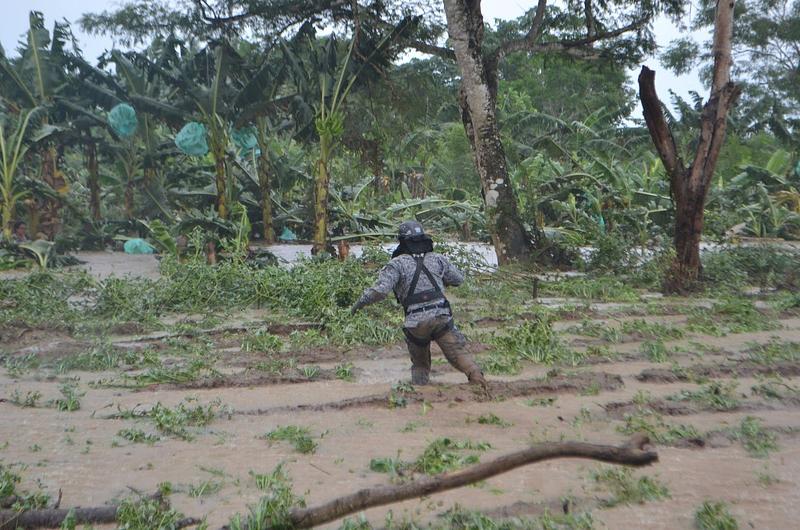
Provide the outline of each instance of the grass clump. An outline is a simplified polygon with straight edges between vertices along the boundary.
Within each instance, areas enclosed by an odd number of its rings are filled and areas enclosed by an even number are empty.
[[[190,485],[187,492],[190,497],[196,498],[209,496],[218,493],[224,486],[224,482],[211,480],[210,479],[201,482],[196,485]]]
[[[181,513],[171,508],[163,500],[150,498],[142,498],[134,500],[128,499],[120,504],[117,514],[117,530],[172,530],[183,517]]]
[[[507,334],[499,335],[494,338],[496,349],[495,354],[500,359],[494,358],[495,362],[500,361],[500,366],[504,366],[518,370],[520,359],[549,365],[556,364],[562,364],[577,365],[585,359],[585,353],[576,352],[563,343],[558,335],[553,329],[553,315],[549,312],[541,309],[532,318],[509,330]]]
[[[554,296],[576,298],[607,302],[634,302],[639,300],[639,294],[633,289],[617,279],[609,277],[588,278],[584,277],[567,278],[557,282],[542,282],[541,293]]]
[[[428,444],[421,455],[412,462],[400,461],[399,456],[395,458],[373,458],[370,463],[370,470],[395,475],[404,475],[414,473],[434,475],[459,469],[479,462],[479,457],[476,453],[485,451],[491,447],[487,442],[473,442],[469,440],[453,440],[449,438],[439,438]]]
[[[21,476],[10,467],[0,462],[0,503],[15,511],[23,511],[47,507],[46,506],[50,499],[48,495],[40,491],[35,492],[21,491],[17,490],[17,486],[21,480]]]
[[[60,390],[62,397],[56,399],[51,402],[53,407],[60,411],[72,412],[80,409],[81,405],[80,398],[84,396],[85,392],[82,393],[78,392],[77,385],[73,382],[69,382],[61,385]]]
[[[646,476],[635,479],[633,475],[633,470],[629,468],[615,467],[592,472],[592,479],[599,485],[609,491],[612,495],[611,499],[604,501],[605,506],[610,507],[622,504],[642,504],[648,501],[662,500],[670,497],[668,488],[656,479]]]
[[[117,436],[133,443],[145,443],[151,445],[160,440],[158,436],[144,431],[140,429],[125,428],[118,431]]]
[[[691,318],[687,327],[689,331],[708,334],[716,336],[722,336],[731,333],[741,333],[772,330],[780,328],[781,324],[775,319],[759,311],[750,299],[734,297],[727,297],[713,304],[712,309],[698,308],[692,311]]]
[[[800,360],[800,343],[784,341],[772,339],[765,344],[753,344],[747,351],[748,359],[756,363],[768,365],[778,362],[792,362]]]
[[[652,362],[659,363],[664,363],[669,361],[669,353],[663,341],[659,340],[653,341],[646,341],[641,344],[640,349],[641,353]]]
[[[671,425],[666,423],[661,415],[647,409],[640,408],[635,414],[626,414],[624,417],[624,425],[616,427],[618,431],[625,434],[630,435],[640,432],[647,433],[654,442],[665,444],[673,444],[681,440],[698,439],[702,437],[693,426],[681,425]]]
[[[655,322],[651,322],[641,319],[622,322],[621,333],[632,335],[646,339],[655,340],[670,340],[679,339],[684,337],[684,333],[681,328],[674,326]]]
[[[285,441],[291,443],[295,450],[299,453],[306,454],[310,454],[316,451],[318,444],[311,439],[310,432],[308,428],[291,425],[281,426],[266,434],[264,438],[270,441]]]
[[[241,350],[244,352],[275,352],[280,351],[283,345],[281,338],[268,332],[265,330],[258,330],[254,333],[250,334],[243,339],[241,346]]]
[[[173,408],[168,407],[159,402],[148,411],[140,412],[133,410],[121,411],[120,416],[124,418],[148,418],[160,432],[188,441],[194,440],[195,434],[189,427],[203,427],[209,425],[218,415],[222,407],[221,400],[216,400],[206,405],[191,405],[196,399],[188,398]]]
[[[739,426],[734,432],[734,437],[739,440],[750,455],[759,458],[764,458],[768,456],[770,452],[778,449],[777,436],[772,432],[765,430],[760,419],[752,416],[747,416],[741,422]]]
[[[18,389],[15,389],[12,393],[8,400],[8,402],[23,408],[33,408],[37,407],[38,403],[42,396],[41,392],[37,391],[27,391],[23,397]]]
[[[336,378],[346,381],[354,381],[354,375],[353,371],[355,367],[352,362],[347,362],[337,365],[334,369],[334,371]]]
[[[237,514],[230,519],[228,526],[231,530],[266,530],[276,528],[291,528],[289,513],[294,507],[301,507],[305,505],[304,499],[294,494],[291,481],[280,463],[272,473],[265,475],[258,475],[257,486],[267,494],[255,505],[249,507],[248,515]]]
[[[694,391],[684,390],[672,396],[666,398],[675,401],[692,401],[704,407],[719,411],[727,411],[732,410],[738,407],[740,403],[736,395],[737,384],[734,380],[727,383],[723,383],[718,381],[713,381],[704,385],[698,390]]]
[[[489,413],[480,415],[475,421],[479,424],[486,425],[494,425],[505,428],[509,427],[513,425],[512,423],[502,419],[493,413]],[[466,423],[470,423],[474,420],[468,419]]]
[[[536,518],[514,518],[502,519],[490,517],[478,511],[467,510],[457,504],[443,516],[443,523],[434,523],[429,527],[435,530],[593,530],[594,522],[590,513],[552,514],[548,512]],[[403,526],[397,527],[391,526],[388,528],[399,528],[406,529],[417,527],[411,526]]]
[[[725,502],[704,501],[695,513],[695,528],[698,530],[738,530],[739,526],[737,521],[729,511]]]
[[[779,376],[771,378],[762,378],[760,382],[751,387],[752,392],[765,398],[779,400],[783,399],[800,397],[800,387],[795,386],[785,382]]]

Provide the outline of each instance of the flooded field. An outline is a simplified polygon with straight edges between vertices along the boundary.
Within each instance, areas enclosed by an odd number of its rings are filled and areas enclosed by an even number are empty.
[[[721,299],[672,299],[637,290],[635,300],[599,300],[570,296],[534,298],[518,294],[513,307],[501,297],[485,300],[457,289],[452,297],[456,320],[471,340],[470,349],[485,368],[491,385],[488,394],[466,384],[435,348],[431,386],[409,386],[409,363],[404,343],[338,345],[320,338],[321,324],[258,308],[208,315],[164,314],[155,328],[136,322],[118,323],[102,337],[43,325],[7,327],[2,330],[5,367],[0,375],[0,459],[22,476],[21,489],[46,493],[63,507],[103,505],[138,492],[149,495],[168,482],[172,507],[217,529],[263,497],[263,477],[282,463],[297,493],[311,506],[362,488],[412,480],[419,471],[394,472],[417,460],[436,440],[458,441],[451,453],[484,462],[536,442],[578,440],[619,445],[637,431],[649,434],[660,461],[625,478],[608,473],[610,467],[586,460],[560,459],[520,468],[472,486],[369,510],[362,517],[381,528],[390,512],[394,521],[411,520],[422,526],[439,522],[456,505],[497,517],[536,517],[568,511],[573,521],[562,528],[665,529],[690,528],[703,501],[723,502],[742,528],[792,529],[800,517],[800,312],[776,309],[770,300],[754,299],[745,311],[755,311],[741,326]],[[542,307],[548,308],[560,356],[503,368],[502,342],[541,317]],[[149,256],[81,255],[92,274],[158,274],[157,263]],[[620,500],[613,480],[639,481],[645,476],[664,489],[650,500]],[[323,527],[340,528],[341,520]]]

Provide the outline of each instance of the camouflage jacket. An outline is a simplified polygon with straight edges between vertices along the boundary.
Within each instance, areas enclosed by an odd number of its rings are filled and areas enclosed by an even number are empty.
[[[359,308],[383,300],[392,290],[400,301],[405,300],[408,295],[413,293],[408,293],[416,268],[416,261],[411,255],[402,255],[392,259],[380,272],[378,278],[372,287],[366,289],[355,305]],[[444,286],[458,286],[464,281],[463,273],[450,263],[448,259],[439,253],[425,253],[424,263],[444,295]],[[406,315],[404,326],[410,328],[416,327],[420,322],[442,315],[446,315],[450,313],[448,308],[437,308]],[[425,274],[420,274],[415,291],[420,292],[434,288]],[[438,302],[433,302],[409,305],[409,311],[428,305],[434,305]]]

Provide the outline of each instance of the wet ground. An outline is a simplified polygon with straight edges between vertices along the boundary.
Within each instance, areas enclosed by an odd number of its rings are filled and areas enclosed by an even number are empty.
[[[279,357],[293,362],[276,370],[262,366],[276,356],[242,347],[253,329],[266,328],[286,339],[292,331],[313,328],[313,323],[276,322],[273,315],[255,310],[229,316],[211,331],[145,333],[125,328],[111,338],[117,348],[138,351],[149,349],[169,355],[176,341],[203,342],[217,373],[200,372],[180,380],[130,386],[131,378],[146,370],[60,371],[52,367],[93,347],[88,339],[32,329],[4,347],[15,358],[37,356],[49,365],[0,373],[0,458],[6,464],[25,464],[23,487],[35,490],[36,484],[55,497],[60,489],[63,507],[100,505],[136,491],[153,492],[161,482],[173,483],[172,505],[188,516],[206,517],[210,528],[217,528],[261,497],[254,478],[284,462],[298,492],[311,506],[364,487],[389,484],[390,476],[370,470],[370,459],[390,457],[413,460],[437,437],[486,442],[492,447],[480,455],[482,461],[543,441],[578,440],[614,444],[625,442],[626,414],[642,416],[669,426],[694,427],[698,436],[656,442],[660,462],[634,475],[655,477],[669,487],[669,499],[603,508],[609,494],[590,478],[598,463],[573,459],[555,460],[514,470],[474,486],[366,511],[367,519],[379,526],[389,511],[425,524],[457,504],[490,513],[541,514],[546,507],[561,506],[565,496],[591,512],[596,529],[691,529],[695,511],[704,500],[725,501],[743,529],[792,529],[800,518],[800,368],[795,361],[754,362],[750,353],[757,344],[800,342],[800,315],[785,313],[776,316],[777,329],[717,336],[685,330],[695,317],[691,307],[708,307],[710,300],[663,300],[668,314],[637,316],[635,307],[647,308],[646,296],[640,304],[595,303],[579,315],[564,314],[554,326],[564,341],[578,350],[604,345],[606,353],[577,366],[547,366],[527,362],[518,375],[491,376],[491,398],[466,384],[463,377],[438,360],[430,387],[392,387],[410,377],[404,344],[348,348],[317,345],[279,353]],[[124,411],[148,411],[158,403],[172,408],[190,398],[190,405],[218,403],[216,418],[206,427],[191,428],[192,441],[157,431],[152,421]],[[581,334],[581,329],[612,330],[631,320],[681,328],[684,337],[666,341],[667,362],[653,362],[640,352],[648,337],[623,332],[611,339]],[[92,254],[88,264],[94,274],[157,274],[153,257]],[[778,447],[761,458],[751,455],[734,433],[748,415],[759,419],[763,428],[774,436]],[[683,391],[696,391],[714,382],[735,385],[736,405],[721,411],[697,401],[666,399]],[[469,302],[455,300],[456,317],[471,330],[473,354],[484,357],[491,347],[478,339],[499,323],[474,317]],[[306,427],[317,446],[313,454],[300,454],[287,442],[269,442],[262,436],[286,424]],[[80,394],[80,410],[64,413],[44,404],[60,397],[60,385],[74,379]],[[135,443],[120,436],[122,429],[138,429],[159,438],[152,443]],[[775,398],[753,390],[767,381],[786,391]],[[41,394],[35,407],[24,407],[10,401],[37,392]],[[337,368],[352,362],[351,380],[337,379]],[[477,423],[481,415],[497,415],[502,424]],[[579,300],[548,300],[550,305],[583,303]],[[311,377],[305,367],[319,368]]]

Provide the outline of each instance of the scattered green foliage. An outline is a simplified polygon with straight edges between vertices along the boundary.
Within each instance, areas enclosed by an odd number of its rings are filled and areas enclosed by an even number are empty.
[[[27,391],[24,397],[21,395],[19,389],[15,389],[12,393],[8,400],[11,403],[24,408],[35,408],[42,396],[41,392],[37,391]]]
[[[355,367],[352,362],[348,362],[337,365],[334,369],[335,374],[338,379],[348,381],[354,381],[354,376],[353,371]]]
[[[505,428],[514,425],[509,422],[504,420],[493,413],[481,414],[475,421],[479,424],[486,425],[494,425]],[[474,420],[468,419],[466,423],[470,423]]]
[[[52,401],[53,406],[60,411],[74,412],[80,409],[80,398],[84,396],[86,392],[80,393],[78,390],[77,385],[73,382],[68,382],[60,385],[60,391],[63,396]]]
[[[735,438],[739,440],[750,455],[759,458],[763,458],[768,456],[770,452],[778,449],[777,436],[772,432],[765,429],[760,419],[752,416],[747,416],[741,422],[738,428],[733,433]]]
[[[281,426],[271,431],[264,436],[267,440],[274,441],[286,441],[292,444],[296,451],[303,454],[310,454],[315,452],[317,448],[317,444],[310,436],[310,431],[308,428],[291,425]]]
[[[784,341],[772,339],[765,344],[752,344],[747,351],[747,355],[750,360],[758,363],[767,365],[785,361],[793,362],[800,359],[800,343]]]
[[[290,528],[289,513],[292,508],[305,506],[304,498],[294,495],[292,488],[292,484],[281,463],[270,475],[258,475],[257,483],[260,489],[267,494],[255,505],[249,507],[248,515],[237,514],[231,518],[228,524],[230,530],[266,530],[274,528]]]
[[[704,501],[695,513],[695,527],[699,530],[738,530],[739,526],[737,520],[729,511],[725,502]]]
[[[220,400],[216,400],[206,405],[193,405],[194,399],[188,398],[171,408],[158,402],[150,409],[146,411],[127,410],[120,413],[122,418],[148,418],[160,432],[188,441],[194,440],[196,433],[195,429],[191,431],[190,427],[203,427],[209,425],[224,409]]]
[[[612,494],[612,498],[604,501],[604,505],[609,507],[621,504],[642,504],[647,501],[662,500],[670,497],[668,488],[655,478],[644,476],[637,479],[633,477],[633,470],[629,468],[611,467],[592,472],[592,479]]]
[[[272,334],[265,330],[257,330],[257,331],[246,336],[242,341],[241,350],[244,352],[276,352],[281,350],[283,343],[280,337]]]
[[[373,458],[370,463],[370,469],[377,472],[388,473],[395,475],[404,475],[414,473],[420,473],[430,475],[434,475],[455,470],[479,462],[479,457],[477,453],[485,451],[491,447],[487,442],[474,442],[467,440],[458,441],[447,438],[438,438],[428,444],[421,455],[414,462],[406,462],[396,458]]]
[[[617,279],[609,277],[588,278],[578,277],[576,278],[569,278],[556,282],[544,282],[541,287],[542,292],[550,295],[606,302],[633,302],[638,301],[639,297],[638,293]]]
[[[738,407],[740,403],[736,395],[736,390],[738,385],[734,380],[726,383],[718,381],[713,381],[704,385],[698,390],[693,391],[687,390],[683,390],[677,394],[668,397],[667,399],[678,401],[690,401],[695,402],[704,407],[720,411],[727,411],[732,410]]]
[[[175,528],[177,522],[183,519],[183,515],[172,508],[166,503],[159,499],[143,497],[139,499],[126,499],[120,504],[117,514],[117,530],[171,530]]]
[[[44,508],[50,500],[49,496],[43,492],[39,491],[34,492],[22,491],[17,490],[17,486],[21,481],[21,476],[12,470],[11,466],[0,463],[0,501],[9,501],[9,508],[15,511],[21,511]]]
[[[519,361],[523,360],[550,365],[555,364],[561,364],[576,365],[583,361],[585,354],[571,349],[562,342],[557,332],[553,330],[553,315],[547,310],[541,309],[531,318],[526,320],[520,325],[513,327],[504,334],[497,335],[494,340],[496,348],[495,355],[502,360],[501,365],[518,368]],[[486,366],[490,373],[494,373],[493,366]]]
[[[626,414],[624,418],[624,425],[617,428],[620,432],[630,435],[640,432],[648,434],[653,441],[663,444],[673,444],[681,440],[694,439],[700,439],[701,437],[697,430],[693,426],[681,425],[672,425],[668,424],[663,420],[662,416],[648,409],[640,408],[635,414]]]
[[[641,344],[641,351],[650,361],[658,363],[669,362],[669,353],[664,343],[660,340],[655,341],[646,341]]]
[[[140,429],[125,428],[118,431],[117,436],[133,443],[140,443],[153,444],[161,439],[158,436],[151,433],[147,433]]]
[[[201,482],[197,485],[193,484],[188,487],[188,495],[195,498],[213,495],[221,491],[224,486],[224,482],[209,479]]]

